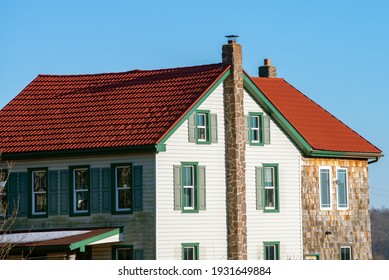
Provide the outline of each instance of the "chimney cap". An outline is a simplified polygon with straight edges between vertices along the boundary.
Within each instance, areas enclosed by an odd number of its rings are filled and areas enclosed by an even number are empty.
[[[225,37],[227,38],[228,42],[228,43],[235,42],[236,42],[236,41],[239,36],[237,35],[226,35]]]

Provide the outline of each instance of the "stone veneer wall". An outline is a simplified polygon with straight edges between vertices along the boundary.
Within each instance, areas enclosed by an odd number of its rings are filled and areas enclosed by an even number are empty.
[[[225,131],[226,159],[227,220],[228,259],[237,260],[247,259],[247,238],[246,195],[245,170],[246,167],[245,158],[245,135],[243,98],[244,100],[243,83],[242,52],[242,46],[233,41],[229,41],[227,45],[223,45],[222,56],[224,65],[231,65],[231,74],[225,79],[223,84],[224,88]]]
[[[304,158],[302,166],[302,192],[303,226],[303,248],[304,256],[316,253],[320,254],[320,260],[335,260],[340,259],[340,246],[351,246],[352,254],[352,259],[365,260],[372,259],[371,235],[370,214],[370,207],[367,160],[342,159]],[[331,166],[331,182],[336,176],[336,167],[348,167],[348,178],[349,210],[337,210],[337,186],[334,182],[331,189],[332,195],[332,210],[320,210],[319,183],[319,166]]]

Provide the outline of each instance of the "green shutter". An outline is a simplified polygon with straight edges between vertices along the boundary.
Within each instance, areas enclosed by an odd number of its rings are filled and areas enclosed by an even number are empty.
[[[198,182],[199,190],[199,210],[206,210],[206,170],[205,166],[198,166],[198,176],[199,184]]]
[[[182,191],[181,180],[182,182],[181,175],[181,166],[176,165],[175,164],[173,173],[174,187],[174,210],[182,210]]]
[[[8,213],[10,216],[13,212],[17,210],[19,201],[18,202],[17,185],[17,173],[10,173],[6,187],[7,187],[7,193],[6,193],[8,201],[7,203],[8,205]]]
[[[264,127],[264,144],[269,144],[271,143],[270,130],[270,118],[268,116],[264,115],[263,117]]]
[[[102,168],[102,212],[105,213],[110,213],[111,211],[111,168]]]
[[[211,114],[211,142],[213,143],[217,143],[218,141],[218,133],[217,118],[217,114]]]
[[[91,197],[91,201],[90,205],[91,209],[91,213],[100,213],[100,201],[101,197],[100,192],[100,169],[98,168],[91,168]]]
[[[143,166],[134,166],[133,169],[133,211],[142,211],[143,209]]]
[[[189,142],[194,143],[196,142],[195,133],[196,126],[196,122],[195,117],[196,119],[196,115],[194,112],[188,119],[188,137]]]
[[[264,205],[263,204],[263,183],[262,176],[263,168],[258,166],[256,168],[255,166],[256,184],[256,209],[259,210],[263,210]]]
[[[143,260],[144,258],[144,250],[142,249],[134,249],[134,260]]]
[[[21,172],[18,174],[19,180],[19,191],[18,196],[19,202],[18,200],[19,205],[19,209],[18,214],[19,217],[27,217],[28,196],[28,176],[27,172]]]
[[[245,140],[246,144],[250,144],[250,118],[249,116],[245,116],[244,118],[245,132]]]
[[[69,181],[69,171],[67,170],[60,170],[60,214],[63,215],[68,215],[69,213],[69,188],[70,190]]]
[[[48,215],[53,216],[59,215],[58,214],[58,171],[56,170],[52,170],[48,172],[48,200]]]

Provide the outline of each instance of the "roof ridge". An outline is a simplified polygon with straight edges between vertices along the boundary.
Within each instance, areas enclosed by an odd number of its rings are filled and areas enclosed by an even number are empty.
[[[126,71],[116,72],[110,72],[94,73],[72,74],[38,74],[38,77],[70,77],[89,76],[93,76],[112,75],[117,75],[133,73],[137,73],[158,72],[163,71],[165,72],[181,70],[187,69],[190,70],[194,68],[200,68],[207,67],[211,68],[211,66],[218,66],[223,67],[222,63],[214,63],[212,64],[205,64],[188,66],[172,67],[168,68],[150,69],[143,70],[141,69],[135,69]]]

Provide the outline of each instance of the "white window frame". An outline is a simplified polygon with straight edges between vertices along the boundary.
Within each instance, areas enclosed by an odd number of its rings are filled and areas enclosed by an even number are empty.
[[[264,205],[266,211],[267,210],[275,210],[276,208],[276,198],[277,200],[276,193],[276,170],[275,166],[265,166],[263,167],[264,171],[264,183],[265,197],[267,197],[267,190],[273,190],[273,197],[272,195],[273,206],[267,206],[268,202],[269,202],[268,199],[265,198],[266,205]],[[266,169],[271,169],[272,171],[272,181],[273,185],[271,186],[266,186]]]
[[[31,176],[32,176],[31,180],[32,184],[31,183],[32,193],[32,215],[43,215],[47,214],[47,207],[48,207],[47,203],[48,185],[46,185],[46,189],[45,191],[36,191],[35,188],[35,173],[37,173],[44,172],[46,175],[46,184],[48,183],[48,174],[47,170],[43,169],[41,170],[35,170],[31,171]],[[45,195],[46,207],[46,211],[40,212],[35,211],[36,201],[36,196],[34,196],[38,194],[43,194]]]
[[[350,246],[340,246],[340,260],[342,260],[342,249],[348,249],[349,251],[350,259],[346,259],[348,260],[352,260],[352,247]]]
[[[81,167],[79,168],[75,168],[74,167],[72,176],[73,178],[73,213],[77,214],[82,213],[88,213],[89,211],[90,205],[90,201],[87,201],[87,209],[85,210],[77,210],[77,194],[80,193],[85,192],[88,194],[90,190],[90,187],[91,186],[87,186],[87,189],[83,189],[79,190],[76,189],[76,171],[81,170],[86,170],[88,176],[90,171],[89,168],[85,167]],[[88,181],[88,184],[90,185],[90,182]],[[87,177],[88,180],[90,179]]]
[[[261,136],[260,129],[261,129],[260,125],[261,121],[260,117],[262,116],[258,115],[251,115],[250,118],[250,128],[251,132],[250,133],[250,137],[251,143],[256,144],[262,143],[261,142]],[[257,127],[254,127],[252,124],[252,119],[255,119],[253,118],[257,119]],[[254,140],[254,134],[257,135],[257,140]]]
[[[207,132],[208,122],[208,115],[207,113],[199,112],[196,115],[196,121],[197,137],[197,141],[200,142],[207,142],[208,138]],[[199,125],[198,119],[200,115],[202,117],[204,121],[204,125]],[[203,130],[204,130],[204,138],[200,138],[201,133],[200,135],[199,131],[200,129]]]
[[[194,165],[184,164],[182,167],[183,169],[183,210],[195,210],[195,170],[196,166]],[[192,184],[190,185],[186,185],[185,186],[184,181],[188,181],[186,180],[184,180],[184,176],[185,174],[184,169],[186,168],[191,168],[192,178]],[[186,190],[189,190],[191,193],[191,205],[193,206],[186,206],[185,193]]]
[[[120,212],[121,211],[130,211],[131,209],[131,207],[125,208],[119,208],[119,191],[124,190],[122,191],[126,191],[126,190],[131,192],[132,183],[131,182],[132,178],[131,174],[132,170],[132,166],[130,165],[118,165],[120,166],[115,166],[115,199],[116,203],[115,207],[116,211]],[[120,168],[129,168],[130,170],[130,179],[129,177],[130,185],[127,187],[119,187],[118,184],[118,169]],[[133,203],[131,200],[131,204]]]
[[[332,180],[331,167],[329,166],[323,166],[319,167],[319,194],[320,206],[320,210],[331,210],[332,208]],[[328,179],[329,197],[329,206],[323,206],[322,197],[322,188],[323,188],[321,180],[321,171],[323,170],[328,170],[329,177]]]
[[[336,176],[337,194],[337,209],[342,210],[348,210],[349,208],[349,190],[348,173],[348,169],[343,167],[337,167],[336,172]],[[345,185],[346,201],[346,206],[340,206],[339,201],[340,203],[339,193],[340,195],[339,188],[339,184],[338,171],[345,171],[346,175],[345,178],[346,182],[345,180],[346,187]]]

